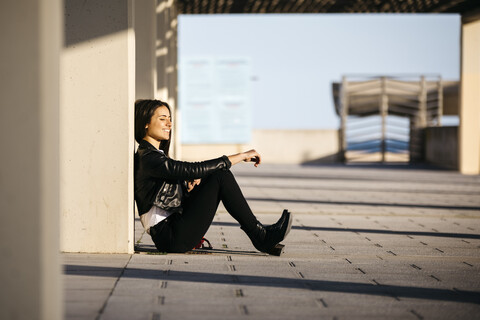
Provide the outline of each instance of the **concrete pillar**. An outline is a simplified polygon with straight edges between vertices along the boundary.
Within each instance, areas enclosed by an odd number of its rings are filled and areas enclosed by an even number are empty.
[[[387,83],[387,78],[383,76],[380,79],[381,90],[380,99],[380,108],[379,112],[381,116],[381,143],[380,147],[381,151],[381,162],[386,163],[387,143],[387,126],[388,106]]]
[[[156,7],[157,19],[156,61],[157,79],[156,98],[168,102],[171,108],[174,119],[174,123],[172,141],[170,149],[171,156],[177,158],[181,158],[180,149],[179,129],[181,123],[180,114],[177,109],[177,32],[178,14],[176,1],[172,0],[157,0],[157,9]]]
[[[134,2],[134,11],[135,17],[134,22],[136,51],[135,55],[136,67],[136,79],[135,83],[136,93],[136,99],[154,99],[157,85],[156,54],[156,15],[157,0],[141,0]]]
[[[477,15],[475,19],[463,17],[462,24],[461,84],[460,103],[459,154],[459,164],[460,172],[464,174],[480,174],[480,15]]]
[[[347,121],[349,110],[348,80],[347,80],[346,76],[342,76],[342,80],[340,96],[341,110],[340,108],[341,114],[340,141],[340,161],[345,162],[347,161],[347,146],[348,148],[347,141]]]
[[[61,250],[68,252],[132,253],[134,244],[133,187],[133,165],[134,139],[133,108],[135,97],[135,43],[133,27],[133,2],[120,0],[87,1],[65,0],[65,45],[62,53],[61,66],[61,79],[62,83],[60,120],[61,200]]]
[[[0,88],[1,103],[0,114],[0,147],[2,151],[0,167],[0,210],[2,217],[0,228],[1,275],[0,298],[0,319],[62,319],[62,292],[59,247],[59,184],[58,165],[59,63],[62,27],[61,18],[61,0],[43,1],[39,0],[11,1],[0,2],[0,36],[3,43],[0,52],[0,72],[2,76]]]

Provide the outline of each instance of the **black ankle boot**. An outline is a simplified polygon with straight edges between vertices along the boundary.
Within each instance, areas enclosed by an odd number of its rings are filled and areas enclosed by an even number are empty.
[[[242,228],[247,234],[251,240],[254,246],[257,250],[273,255],[281,256],[280,255],[282,252],[284,245],[278,243],[285,239],[291,228],[292,218],[291,214],[288,210],[284,210],[281,217],[275,224],[268,226],[263,226],[259,221],[253,230],[245,230],[242,226]]]

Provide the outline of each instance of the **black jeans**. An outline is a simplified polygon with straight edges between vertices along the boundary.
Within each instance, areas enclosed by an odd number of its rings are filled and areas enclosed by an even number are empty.
[[[182,214],[175,213],[170,216],[158,224],[150,228],[150,234],[158,250],[162,252],[185,252],[194,248],[201,240],[210,226],[212,222],[220,201],[221,200],[227,210],[234,219],[236,219],[245,230],[251,230],[255,228],[257,220],[247,203],[233,175],[230,170],[220,170],[203,179],[184,199]]]

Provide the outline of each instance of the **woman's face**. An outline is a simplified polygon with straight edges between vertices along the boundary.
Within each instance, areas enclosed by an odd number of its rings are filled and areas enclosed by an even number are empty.
[[[156,110],[154,114],[151,118],[149,123],[147,124],[146,137],[149,137],[157,141],[166,140],[170,140],[170,133],[172,125],[170,113],[167,107],[163,106],[159,106]]]

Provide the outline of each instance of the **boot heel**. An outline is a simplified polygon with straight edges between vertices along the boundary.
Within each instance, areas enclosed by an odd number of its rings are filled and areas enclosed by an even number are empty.
[[[267,252],[267,253],[271,255],[280,256],[282,254],[284,246],[283,244],[277,244],[271,249]]]

